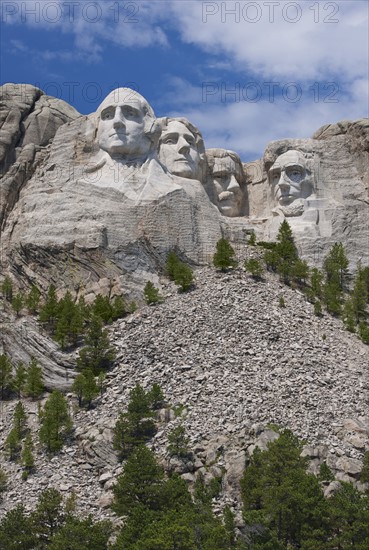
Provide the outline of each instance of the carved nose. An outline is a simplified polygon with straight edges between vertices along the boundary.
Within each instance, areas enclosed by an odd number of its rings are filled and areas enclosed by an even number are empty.
[[[240,190],[240,187],[238,182],[234,175],[232,175],[230,181],[230,182],[227,188],[228,191],[236,192]]]
[[[119,110],[117,108],[113,121],[113,126],[116,127],[125,127],[125,122],[123,116]]]
[[[285,180],[281,178],[279,182],[278,183],[279,188],[283,191],[287,191],[290,187],[290,186]]]
[[[188,141],[187,143],[186,139],[180,137],[178,140],[177,144],[178,150],[180,153],[188,151],[190,147]]]

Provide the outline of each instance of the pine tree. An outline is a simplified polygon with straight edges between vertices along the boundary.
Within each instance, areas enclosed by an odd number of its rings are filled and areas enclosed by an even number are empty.
[[[360,321],[358,329],[358,332],[361,339],[365,344],[369,344],[369,325],[364,321]]]
[[[301,286],[305,285],[309,275],[309,268],[307,262],[303,260],[299,259],[297,259],[294,263],[291,270],[291,274],[293,278],[297,283],[297,284]]]
[[[251,232],[249,238],[248,243],[246,243],[250,246],[256,246],[257,242],[256,244],[256,236],[254,232]]]
[[[321,302],[318,300],[314,302],[314,313],[317,317],[321,317],[322,315],[322,309]]]
[[[358,264],[353,289],[351,295],[351,300],[354,318],[357,324],[361,320],[366,318],[366,306],[368,299],[368,293],[365,274],[365,270]]]
[[[1,521],[0,526],[0,548],[8,550],[33,550],[39,547],[39,541],[34,529],[32,518],[27,515],[23,506],[19,504],[17,506],[8,512]]]
[[[12,385],[12,366],[11,362],[9,358],[5,353],[0,356],[0,383],[1,399],[3,399],[10,389]]]
[[[90,325],[85,338],[85,346],[81,349],[77,363],[79,370],[90,369],[97,376],[101,370],[107,370],[111,367],[116,355],[115,349],[110,344],[109,336],[107,331],[103,329],[103,324],[101,320],[98,316],[94,315],[91,319]]]
[[[119,452],[121,458],[127,458],[137,446],[146,442],[153,437],[156,431],[156,427],[152,418],[154,417],[152,398],[149,391],[147,394],[138,383],[131,391],[129,397],[128,409],[126,413],[120,412],[114,430],[113,448]]]
[[[7,454],[9,458],[9,460],[13,460],[17,459],[21,448],[21,440],[18,431],[14,428],[12,428],[7,437],[5,441],[5,449]]]
[[[64,526],[59,528],[51,540],[50,545],[47,546],[49,550],[99,550],[105,550],[112,547],[108,543],[113,530],[110,521],[104,521],[94,522],[90,514],[87,518],[81,519],[74,516],[68,519]]]
[[[189,440],[185,433],[185,429],[183,426],[179,425],[171,431],[168,435],[168,443],[167,450],[170,457],[175,456],[179,458],[186,458],[190,455],[189,446]]]
[[[163,392],[159,384],[155,383],[154,383],[151,389],[148,393],[147,396],[148,396],[148,400],[152,409],[155,410],[160,409],[163,405],[165,401],[165,397]]]
[[[262,278],[263,272],[263,268],[261,263],[258,259],[254,258],[249,258],[251,259],[246,260],[244,264],[246,271],[250,273],[252,277],[256,280],[260,280]]]
[[[255,544],[257,548],[285,548],[289,547],[298,548],[304,542],[306,548],[322,548],[328,538],[327,507],[322,490],[316,477],[306,472],[308,459],[301,457],[302,444],[289,430],[283,430],[278,439],[268,444],[268,448],[265,452],[257,449],[254,453],[241,481],[241,487],[244,506],[244,516],[247,525],[260,525],[260,528],[250,533],[250,544]]]
[[[113,321],[117,319],[123,318],[127,313],[127,307],[126,302],[123,296],[121,295],[120,295],[115,297],[111,304],[112,310],[112,317]]]
[[[35,358],[32,358],[31,362],[27,370],[27,376],[26,381],[25,390],[28,395],[34,399],[38,398],[42,394],[44,390],[44,386],[42,378],[42,368],[38,366],[38,364]]]
[[[17,316],[18,317],[23,307],[24,303],[24,298],[23,294],[19,292],[15,295],[13,297],[11,302],[13,310],[14,310]]]
[[[47,295],[46,300],[40,311],[40,321],[45,324],[50,331],[54,332],[58,313],[58,301],[56,293],[56,289],[54,285],[50,285],[48,291]]]
[[[62,447],[66,438],[68,437],[72,429],[72,422],[68,410],[68,404],[63,394],[59,391],[55,390],[50,395],[46,402],[42,412],[41,425],[39,436],[40,440],[46,447],[48,452],[51,453],[58,452]]]
[[[323,280],[323,276],[322,272],[318,269],[314,267],[311,271],[310,276],[310,283],[311,289],[313,293],[313,296],[318,298],[322,298],[322,293],[323,285],[322,287]]]
[[[145,286],[144,289],[144,294],[145,300],[148,305],[158,303],[162,301],[162,298],[159,293],[159,289],[154,286],[154,284],[150,281],[148,281]]]
[[[115,513],[119,515],[130,515],[138,507],[143,507],[149,510],[160,510],[162,506],[164,497],[163,492],[163,488],[164,472],[161,466],[158,464],[154,455],[149,449],[142,445],[135,449],[125,465],[123,474],[117,478],[117,484],[113,489],[115,500],[112,507]]]
[[[355,333],[356,331],[356,321],[353,304],[352,298],[348,298],[345,302],[343,307],[342,316],[343,321],[346,328],[349,332]]]
[[[61,311],[58,320],[56,321],[55,334],[55,339],[59,344],[62,349],[65,349],[68,337],[69,329],[69,325],[68,320],[66,316],[63,311]]]
[[[353,549],[364,550],[369,547],[369,499],[367,494],[362,494],[353,484],[345,482],[341,482],[341,486],[328,501],[329,507],[329,514],[331,533],[329,548],[342,549],[351,548]]]
[[[172,251],[168,254],[165,266],[165,272],[169,279],[174,280],[175,271],[177,266],[180,261],[179,257],[177,255],[174,251]]]
[[[88,408],[89,409],[93,400],[98,395],[99,391],[93,372],[89,369],[85,369],[83,373],[85,380],[83,391],[83,400],[85,401]]]
[[[235,520],[235,515],[231,510],[229,506],[225,506],[223,513],[224,525],[226,531],[228,536],[228,540],[229,548],[237,547],[236,546],[236,537],[235,533],[236,529]]]
[[[292,230],[288,222],[285,219],[280,226],[277,236],[277,240],[276,251],[279,258],[277,267],[277,271],[283,281],[287,284],[289,283],[293,270],[295,264],[298,259],[298,255],[293,236]]]
[[[213,262],[214,266],[222,271],[226,271],[228,269],[237,267],[238,263],[235,257],[235,252],[233,248],[227,239],[221,238],[216,245],[216,251],[213,257]]]
[[[175,271],[174,278],[174,282],[179,286],[181,291],[185,292],[191,288],[193,283],[193,272],[191,268],[186,263],[180,262],[177,266]]]
[[[100,317],[104,323],[104,324],[108,324],[112,322],[113,318],[113,309],[108,296],[103,296],[99,294],[96,297],[92,306],[92,315]]]
[[[35,466],[35,460],[33,454],[33,445],[32,438],[29,432],[25,440],[21,456],[21,462],[24,469],[23,475],[23,479],[27,479],[30,473],[34,470]]]
[[[6,491],[7,487],[7,483],[8,479],[6,474],[2,468],[0,466],[0,503],[1,501],[1,494]]]
[[[17,394],[18,398],[22,397],[21,396],[21,393],[24,391],[26,383],[27,375],[27,371],[25,367],[23,362],[20,361],[17,366],[15,370],[15,373],[12,382],[12,387]]]
[[[100,372],[97,377],[97,386],[100,393],[101,398],[102,397],[105,390],[106,382],[106,373],[102,372]]]
[[[266,250],[264,253],[264,261],[266,265],[268,271],[275,272],[277,271],[279,262],[279,258],[278,254],[276,250]]]
[[[24,437],[27,430],[27,415],[24,407],[22,403],[19,401],[16,406],[15,409],[13,417],[13,427],[16,431],[17,432],[20,439]]]
[[[13,292],[13,284],[11,279],[9,276],[5,276],[4,280],[1,286],[1,291],[3,296],[8,302],[12,302]]]
[[[79,407],[82,407],[84,390],[86,382],[86,381],[85,377],[83,373],[79,373],[74,380],[73,385],[72,383],[71,391],[77,396]]]
[[[55,330],[55,338],[63,349],[69,344],[76,344],[80,335],[83,331],[83,317],[82,312],[78,304],[75,303],[70,292],[68,291],[63,298],[59,301],[58,306],[57,318]]]
[[[363,483],[368,483],[369,481],[369,451],[366,451],[363,458],[363,464],[360,476],[360,481]]]
[[[344,247],[342,243],[335,243],[330,250],[324,261],[323,265],[323,269],[325,273],[327,283],[331,283],[333,282],[338,286],[341,291],[347,287],[348,275],[348,268],[349,262],[346,256]]]
[[[168,255],[165,266],[165,271],[168,277],[176,283],[184,293],[192,286],[193,282],[193,271],[188,265],[181,261],[174,251],[171,251]]]
[[[33,284],[26,298],[25,302],[28,309],[30,313],[35,314],[36,314],[39,308],[41,293],[39,289],[34,285]]]
[[[87,321],[91,318],[92,306],[87,304],[86,303],[84,296],[80,296],[80,297],[77,304],[78,305],[78,309],[81,315],[83,322]]]
[[[332,279],[326,283],[323,288],[323,296],[327,311],[333,315],[340,316],[342,309],[342,291],[340,286],[336,279]]]
[[[62,527],[65,522],[65,516],[62,503],[62,496],[55,488],[48,488],[43,491],[39,497],[37,505],[32,517],[35,530],[40,540],[43,544],[43,547],[47,547],[52,540],[57,531]]]

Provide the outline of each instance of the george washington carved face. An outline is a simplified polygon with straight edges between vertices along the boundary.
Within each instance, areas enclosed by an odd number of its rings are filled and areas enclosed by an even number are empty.
[[[112,158],[135,158],[147,156],[153,146],[153,142],[151,132],[155,124],[155,116],[151,108],[145,99],[139,94],[133,90],[125,88],[119,88],[110,93],[100,106],[97,111],[99,121],[98,123],[97,138],[100,149],[105,150]]]

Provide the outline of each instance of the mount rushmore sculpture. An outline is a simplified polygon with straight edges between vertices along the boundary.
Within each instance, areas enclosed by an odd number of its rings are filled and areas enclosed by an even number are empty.
[[[136,91],[124,87],[112,91],[92,115],[82,116],[63,101],[45,96],[42,91],[29,85],[7,84],[1,88],[0,135],[1,261],[24,286],[36,280],[42,287],[54,280],[70,288],[91,288],[103,279],[134,288],[160,269],[169,250],[176,249],[187,261],[197,264],[210,262],[218,238],[225,236],[241,247],[247,240],[247,235],[254,231],[259,240],[274,240],[281,222],[287,217],[292,227],[301,256],[318,266],[333,242],[344,241],[353,266],[359,260],[369,262],[369,119],[323,126],[311,139],[285,139],[269,143],[262,159],[244,164],[237,153],[224,149],[206,149],[200,131],[185,118],[157,118],[148,102]]]

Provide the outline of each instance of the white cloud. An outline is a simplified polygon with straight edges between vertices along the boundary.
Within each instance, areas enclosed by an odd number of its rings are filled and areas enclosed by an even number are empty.
[[[243,100],[237,102],[231,97],[222,102],[221,91],[208,102],[201,102],[202,89],[191,88],[192,105],[181,99],[170,114],[172,116],[185,116],[199,128],[204,136],[206,147],[221,147],[236,150],[244,161],[254,160],[261,157],[269,141],[287,138],[309,138],[320,126],[346,119],[353,120],[368,116],[368,83],[364,80],[357,80],[353,88],[355,93],[338,91],[334,97],[330,97],[331,90],[321,90],[319,101],[314,101],[313,91],[303,86],[300,101],[293,103],[287,101],[281,96],[275,96],[274,102],[270,102],[267,93],[254,103]],[[186,89],[186,81],[172,80],[173,89],[168,92],[168,98],[176,96],[180,98],[180,90]],[[315,99],[319,99],[317,93]]]
[[[207,147],[219,146],[236,150],[247,160],[260,157],[269,141],[286,137],[309,137],[321,125],[344,119],[355,119],[368,116],[368,81],[369,61],[368,2],[357,0],[329,2],[316,2],[308,0],[295,2],[275,1],[274,19],[271,18],[272,3],[265,0],[256,2],[148,1],[127,3],[115,2],[78,2],[73,17],[67,12],[65,0],[54,2],[4,2],[19,9],[13,16],[2,14],[3,21],[10,24],[22,23],[52,30],[58,28],[75,36],[75,55],[67,51],[42,51],[42,59],[55,59],[72,60],[78,58],[90,62],[100,61],[109,55],[109,42],[131,48],[147,48],[147,56],[151,56],[150,46],[169,47],[169,30],[177,32],[177,40],[196,46],[200,51],[193,72],[202,70],[203,85],[214,80],[212,75],[217,74],[214,91],[204,99],[203,88],[183,80],[181,75],[162,74],[164,84],[158,92],[156,106],[167,115],[186,116],[203,131]],[[37,4],[39,11],[46,4],[59,6],[62,16],[54,22],[52,10],[24,19],[24,4],[29,10]],[[295,82],[302,92],[300,100],[293,104],[279,94],[289,82]],[[269,101],[267,82],[279,83],[274,103]],[[253,82],[263,92],[258,101],[252,102],[253,89],[246,86]],[[239,102],[225,91],[234,88],[238,82],[240,86]],[[92,11],[82,11],[87,4],[96,4],[102,10]],[[20,53],[24,52],[24,44],[14,41],[12,47]],[[240,9],[238,23],[230,11]],[[246,98],[241,92],[246,88],[249,94]],[[325,89],[324,83],[336,83]],[[127,5],[137,6],[127,12]],[[295,17],[301,15],[299,21],[291,22]]]
[[[368,70],[368,3],[356,0],[331,2],[276,2],[274,20],[270,17],[271,2],[177,2],[173,0],[170,6],[181,31],[183,40],[199,46],[207,52],[224,53],[239,71],[252,72],[263,78],[285,78],[316,79],[338,74],[352,78],[363,76]],[[238,6],[239,19],[235,19],[236,15],[225,12]],[[298,13],[302,16],[297,22],[292,22]],[[256,4],[260,7],[258,12],[251,6]],[[251,19],[256,19],[256,15],[261,18],[252,24]]]
[[[143,1],[124,2],[97,1],[93,2],[56,0],[51,2],[30,0],[26,1],[14,0],[10,2],[3,2],[0,7],[1,21],[6,24],[18,24],[27,25],[33,28],[52,30],[61,29],[66,33],[74,33],[76,41],[76,47],[85,52],[93,50],[96,54],[95,61],[102,60],[97,51],[110,42],[127,47],[147,47],[154,45],[168,46],[166,35],[159,24],[162,19],[162,12],[159,8],[160,3],[154,4]]]

